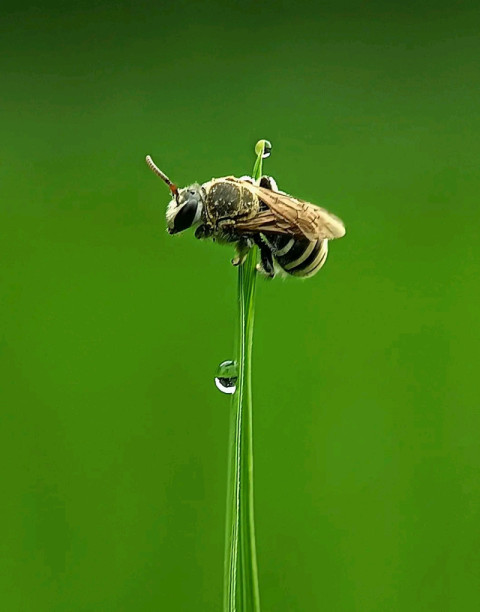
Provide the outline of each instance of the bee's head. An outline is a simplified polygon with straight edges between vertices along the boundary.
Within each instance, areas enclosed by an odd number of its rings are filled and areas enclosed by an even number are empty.
[[[194,184],[178,191],[176,197],[172,199],[167,208],[166,214],[167,224],[167,231],[171,234],[179,233],[195,225],[200,222],[204,201],[204,193],[200,184]]]
[[[167,224],[167,230],[171,235],[183,231],[196,224],[200,221],[203,209],[204,197],[204,191],[200,184],[194,184],[186,188],[179,190],[175,184],[157,167],[150,156],[146,156],[146,161],[151,170],[156,174],[167,184],[173,196],[167,208],[166,214]]]

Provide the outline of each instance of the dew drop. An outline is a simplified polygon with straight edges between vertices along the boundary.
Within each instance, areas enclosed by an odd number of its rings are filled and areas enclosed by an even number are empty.
[[[259,141],[258,141],[255,147],[255,152],[257,155],[262,154],[262,158],[264,159],[270,156],[271,155],[272,145],[270,141],[266,140],[261,140]]]
[[[218,366],[215,378],[215,385],[220,391],[226,394],[234,394],[236,389],[236,384],[238,376],[238,369],[236,361],[228,360],[223,362]]]
[[[271,143],[269,141],[265,141],[264,150],[262,157],[264,158],[264,159],[269,157],[271,155],[272,147]]]

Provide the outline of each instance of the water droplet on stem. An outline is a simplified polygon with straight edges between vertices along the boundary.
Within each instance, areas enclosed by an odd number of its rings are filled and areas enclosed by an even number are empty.
[[[238,374],[237,362],[230,360],[226,360],[218,366],[215,378],[215,385],[220,391],[226,394],[231,394],[235,393]]]
[[[255,147],[255,151],[256,155],[260,155],[261,153],[263,160],[271,155],[272,145],[270,141],[266,140],[261,140],[259,141],[258,141]]]

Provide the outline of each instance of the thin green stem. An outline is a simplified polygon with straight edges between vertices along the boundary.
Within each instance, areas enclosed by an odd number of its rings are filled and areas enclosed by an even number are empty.
[[[255,247],[250,250],[244,264],[239,267],[238,286],[239,316],[237,365],[238,369],[237,389],[233,397],[233,407],[230,438],[230,455],[228,479],[224,600],[224,612],[260,612],[260,602],[258,582],[254,519],[253,465],[253,425],[251,376],[252,372],[252,356],[257,253]],[[252,176],[256,181],[261,177],[263,156],[266,148],[271,144],[260,140],[255,149],[257,156]]]

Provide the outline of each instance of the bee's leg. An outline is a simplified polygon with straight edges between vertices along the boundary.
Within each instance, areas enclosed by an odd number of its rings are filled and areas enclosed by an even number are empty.
[[[273,191],[278,191],[278,186],[274,178],[266,175],[263,175],[260,180],[259,185],[262,187],[269,189]]]
[[[238,236],[235,230],[235,220],[228,218],[217,220],[216,228],[214,232],[221,242],[235,242],[238,240]]]
[[[264,243],[260,236],[256,236],[254,240],[260,251],[260,262],[257,266],[257,270],[268,278],[274,278],[275,274],[274,264],[272,252],[268,245]]]
[[[200,225],[196,228],[195,233],[195,238],[200,239],[200,240],[209,238],[211,234],[211,231],[204,225]]]
[[[231,265],[238,266],[243,264],[249,252],[253,245],[250,239],[245,237],[241,237],[236,243],[236,256],[232,260]]]

